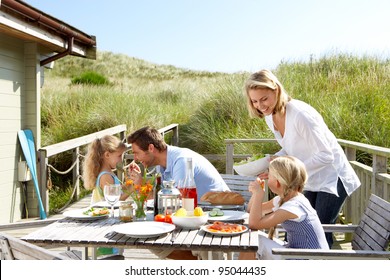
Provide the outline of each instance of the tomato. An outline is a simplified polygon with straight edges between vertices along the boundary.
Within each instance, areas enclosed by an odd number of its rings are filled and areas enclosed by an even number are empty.
[[[165,222],[167,223],[171,223],[172,225],[173,221],[172,223],[172,218],[170,214],[167,214],[165,217]]]
[[[162,214],[158,214],[154,217],[154,221],[159,222],[165,222],[166,217],[164,217],[166,216]]]

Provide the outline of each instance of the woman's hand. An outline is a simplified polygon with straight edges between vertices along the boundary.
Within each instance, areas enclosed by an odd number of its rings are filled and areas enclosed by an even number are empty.
[[[269,171],[268,169],[263,172],[259,174],[258,173],[258,178],[262,180],[266,180],[268,179],[268,175]],[[279,156],[271,155],[268,157],[268,161],[270,162],[274,159],[278,157]]]
[[[263,172],[258,175],[257,179],[263,180],[267,180],[268,178],[268,168],[267,170]]]

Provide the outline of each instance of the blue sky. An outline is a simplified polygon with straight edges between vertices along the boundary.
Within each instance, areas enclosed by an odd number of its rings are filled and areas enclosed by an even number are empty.
[[[384,0],[242,0],[104,0],[24,0],[29,4],[87,33],[97,37],[98,50],[124,54],[158,64],[168,64],[188,69],[227,72],[248,71],[252,72],[264,68],[274,69],[281,61],[306,61],[312,56],[316,59],[327,54],[342,53],[361,55],[373,55],[384,59],[390,57],[390,1]]]

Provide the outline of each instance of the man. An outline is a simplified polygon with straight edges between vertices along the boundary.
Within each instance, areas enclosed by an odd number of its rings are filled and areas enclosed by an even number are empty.
[[[162,180],[174,180],[176,184],[185,178],[186,166],[186,158],[191,157],[193,162],[194,177],[197,190],[198,201],[203,194],[209,191],[231,191],[217,170],[205,157],[187,148],[183,148],[167,145],[164,140],[161,134],[156,129],[146,126],[134,132],[127,137],[128,144],[132,144],[132,149],[135,161],[140,161],[145,167],[156,166],[161,170],[157,170],[162,174]],[[131,176],[136,180],[140,178],[139,170],[136,169],[137,172],[131,172]],[[137,167],[134,165],[130,170]]]
[[[231,191],[217,170],[206,158],[190,149],[167,145],[164,140],[161,134],[156,129],[146,126],[134,132],[127,137],[128,144],[132,144],[132,149],[134,156],[134,160],[140,162],[147,167],[155,166],[161,170],[157,170],[162,174],[162,180],[174,180],[176,184],[185,178],[186,166],[186,158],[191,157],[192,159],[194,177],[197,190],[198,201],[203,194],[209,191]],[[185,250],[150,250],[161,258],[176,259],[197,259],[198,254],[202,259],[205,252],[193,252]],[[130,165],[130,176],[134,181],[141,180],[140,168],[135,163]]]

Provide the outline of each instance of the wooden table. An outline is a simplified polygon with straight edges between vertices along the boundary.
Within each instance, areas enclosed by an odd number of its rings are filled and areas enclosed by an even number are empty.
[[[258,247],[258,238],[257,231],[248,231],[240,235],[232,236],[215,236],[200,229],[194,230],[175,229],[173,232],[152,238],[133,238],[126,235],[114,232],[114,226],[121,223],[118,218],[108,218],[92,221],[80,221],[70,218],[65,218],[58,221],[29,234],[21,238],[27,242],[42,246],[53,246],[84,247],[83,258],[88,259],[88,252],[87,248],[108,247],[122,248],[131,249],[129,248],[180,250],[205,251],[214,252],[223,252],[228,253],[228,258],[231,258],[232,252],[242,252],[257,251]],[[176,236],[172,242],[171,240],[172,234]]]

